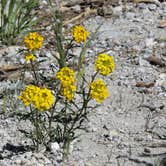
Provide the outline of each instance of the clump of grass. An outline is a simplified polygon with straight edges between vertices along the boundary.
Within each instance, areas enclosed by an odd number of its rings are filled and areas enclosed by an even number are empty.
[[[0,20],[0,42],[3,44],[7,45],[11,45],[16,44],[17,41],[19,36],[31,30],[32,27],[37,24],[37,19],[35,18],[35,14],[36,14],[33,10],[34,8],[38,6],[39,0],[1,0],[0,4],[1,6],[0,13],[1,11]],[[34,13],[31,12],[33,11]]]

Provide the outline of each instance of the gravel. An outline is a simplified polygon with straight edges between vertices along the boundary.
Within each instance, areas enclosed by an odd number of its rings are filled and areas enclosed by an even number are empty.
[[[80,166],[116,166],[120,165],[135,166],[154,165],[164,158],[165,147],[159,145],[165,145],[166,138],[165,134],[166,118],[165,114],[166,108],[166,68],[151,64],[146,60],[149,56],[154,55],[165,62],[166,49],[166,41],[160,39],[166,39],[166,28],[158,28],[159,23],[166,17],[166,4],[164,1],[160,7],[155,4],[140,3],[136,6],[132,3],[127,4],[127,10],[125,16],[122,12],[122,6],[112,8],[121,17],[113,18],[106,18],[99,16],[94,16],[89,18],[84,21],[84,26],[93,33],[100,24],[101,26],[95,40],[92,41],[92,45],[87,52],[87,75],[93,72],[93,60],[98,52],[104,51],[113,56],[116,62],[116,71],[104,80],[109,85],[110,97],[103,102],[100,107],[90,113],[89,121],[87,124],[87,131],[81,133],[82,135],[76,141],[72,143],[69,159],[62,162],[62,151],[61,146],[57,143],[52,143],[50,153],[44,150],[38,153],[31,150],[27,151],[21,150],[13,151],[24,146],[31,145],[31,141],[24,137],[18,130],[22,128],[31,128],[30,123],[26,122],[20,121],[11,116],[7,117],[4,114],[0,115],[0,141],[0,165],[5,166],[14,166],[23,165],[28,166],[32,165],[39,166],[60,166],[64,165],[69,166],[75,165]],[[18,48],[13,46],[0,51],[0,66],[8,64],[22,64],[23,60],[17,52]],[[0,82],[0,93],[4,94],[4,88],[12,92],[15,83],[5,80]],[[55,63],[52,57],[52,52],[44,50],[49,62],[53,64]],[[142,82],[146,84],[151,83],[155,85],[149,88],[136,86],[137,82]],[[0,97],[0,112],[4,112],[4,97]],[[52,69],[46,62],[42,65],[49,70],[48,74],[50,74]],[[77,55],[81,52],[79,47],[71,51]],[[73,9],[79,12],[80,8],[77,4]],[[7,102],[7,112],[11,105]],[[21,105],[19,104],[16,106],[21,110]],[[13,148],[7,148],[8,146]]]

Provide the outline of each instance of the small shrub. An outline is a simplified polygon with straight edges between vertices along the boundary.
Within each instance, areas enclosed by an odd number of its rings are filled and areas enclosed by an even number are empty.
[[[114,59],[110,55],[104,54],[99,54],[94,60],[95,68],[89,79],[86,74],[86,65],[83,63],[86,57],[86,50],[94,36],[82,26],[79,25],[72,27],[70,39],[66,41],[62,31],[62,20],[59,11],[55,11],[49,3],[53,14],[53,23],[52,23],[55,35],[55,50],[60,54],[56,58],[58,67],[58,71],[49,79],[42,79],[48,76],[41,76],[38,71],[39,66],[38,55],[40,55],[39,49],[42,47],[43,39],[38,33],[34,32],[24,37],[24,42],[26,49],[24,50],[25,56],[25,67],[29,62],[31,67],[28,70],[34,78],[30,85],[26,85],[18,98],[22,101],[25,106],[30,108],[30,110],[24,113],[20,113],[19,117],[24,120],[29,119],[35,129],[31,131],[22,131],[26,136],[32,140],[37,151],[41,145],[45,145],[49,150],[51,142],[57,142],[63,145],[64,152],[64,156],[68,156],[69,152],[70,143],[79,136],[75,133],[78,130],[84,129],[84,124],[88,119],[89,113],[96,108],[99,104],[93,105],[89,104],[92,99],[99,103],[103,102],[109,95],[109,93],[106,85],[102,79],[97,77],[101,76],[103,78],[113,72],[115,67]],[[72,56],[68,53],[73,46],[78,44],[82,47],[82,51],[78,57]],[[68,59],[75,61],[77,64],[70,65]]]

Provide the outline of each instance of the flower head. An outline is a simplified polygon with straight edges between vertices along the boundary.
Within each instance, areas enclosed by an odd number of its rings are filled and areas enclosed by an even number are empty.
[[[32,50],[37,50],[42,47],[43,39],[43,37],[38,34],[39,33],[34,32],[32,33],[31,33],[27,36],[24,37],[24,43],[27,48],[27,49]]]
[[[25,60],[28,62],[29,61],[33,61],[37,58],[32,54],[26,54],[25,56]]]
[[[31,103],[36,109],[41,111],[50,109],[54,102],[54,96],[52,94],[51,90],[50,90],[46,88],[42,88],[32,85],[28,85],[23,91],[20,96],[17,97],[23,102],[25,106],[29,106]]]
[[[64,86],[68,85],[69,84],[74,84],[74,71],[68,67],[63,67],[60,71],[56,73],[56,78],[62,82],[60,83]]]
[[[56,73],[56,77],[59,81],[60,79],[61,85],[61,93],[64,98],[69,101],[70,101],[74,98],[74,94],[76,90],[75,82],[75,78],[74,74],[75,75],[73,70],[67,67],[63,67],[60,71]]]
[[[71,101],[74,97],[74,95],[76,90],[76,86],[74,85],[69,85],[67,86],[62,86],[62,96],[64,96],[66,100]]]
[[[36,109],[41,110],[41,111],[50,109],[54,102],[54,96],[52,94],[51,90],[50,90],[46,88],[40,88],[40,90],[39,90],[37,95],[36,98],[35,97],[33,103]]]
[[[89,36],[90,32],[89,32],[82,26],[74,26],[72,30],[72,35],[74,39],[77,43],[86,42],[87,36]]]
[[[90,94],[92,98],[96,100],[96,101],[100,103],[109,96],[108,90],[105,84],[102,80],[103,79],[97,79],[97,80],[92,82],[90,85]]]
[[[99,71],[100,74],[105,76],[113,72],[115,68],[115,63],[113,57],[106,54],[99,54],[95,62],[95,68],[98,72]]]
[[[23,102],[25,106],[29,106],[32,102],[32,100],[36,94],[39,90],[39,88],[33,85],[28,85],[21,94],[21,95],[17,97],[21,100],[23,101],[21,102]]]

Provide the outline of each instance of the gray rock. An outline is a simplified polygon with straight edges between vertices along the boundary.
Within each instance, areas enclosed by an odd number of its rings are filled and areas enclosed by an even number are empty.
[[[162,73],[162,75],[161,73],[156,81],[155,86],[161,86],[166,87],[166,74],[164,73]]]
[[[80,5],[77,5],[70,7],[76,12],[80,13],[81,11],[81,6]]]
[[[147,7],[148,6],[144,3],[139,3],[138,6],[139,9],[146,9]]]
[[[113,15],[116,16],[120,16],[122,13],[122,6],[118,6],[113,8],[112,9]]]
[[[135,13],[131,12],[127,12],[126,14],[126,18],[129,19],[133,19],[135,17]]]
[[[157,7],[156,4],[148,4],[148,6],[149,10],[154,11],[158,8]]]

